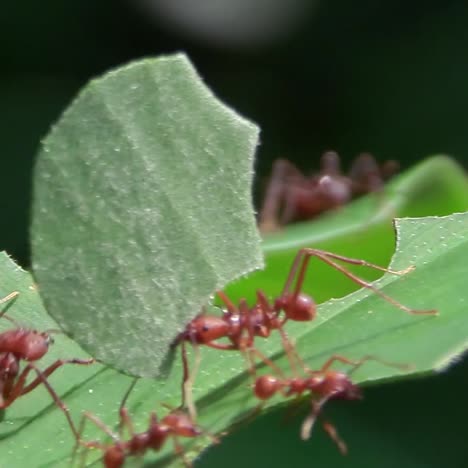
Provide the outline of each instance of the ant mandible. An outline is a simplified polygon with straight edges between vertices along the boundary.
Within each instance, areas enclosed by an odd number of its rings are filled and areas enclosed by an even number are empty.
[[[49,346],[53,342],[50,332],[60,332],[56,330],[49,330],[42,332],[21,327],[10,317],[5,312],[11,303],[0,312],[0,318],[4,318],[15,324],[17,328],[0,333],[0,409],[5,409],[12,405],[18,398],[29,393],[41,384],[45,386],[55,403],[64,413],[75,437],[78,437],[78,433],[66,406],[46,379],[60,367],[66,364],[88,365],[93,363],[95,359],[71,359],[65,360],[59,359],[42,371],[34,364],[47,353]],[[16,299],[19,293],[15,291],[7,296],[0,300],[0,304]],[[27,384],[27,379],[32,370],[36,373],[37,377]],[[26,367],[20,372],[20,361],[27,361]]]
[[[179,410],[173,410],[159,421],[155,412],[151,413],[148,428],[145,432],[136,433],[128,411],[125,407],[120,407],[120,427],[125,426],[130,434],[130,440],[122,441],[120,436],[116,434],[94,415],[88,412],[84,412],[81,420],[76,450],[79,444],[89,449],[94,448],[104,452],[103,463],[106,468],[121,468],[128,456],[143,456],[148,450],[159,451],[169,437],[173,440],[175,453],[182,457],[184,464],[188,467],[193,466],[186,458],[184,450],[178,438],[193,438],[206,434],[216,440],[217,439],[196,426],[190,416]],[[96,441],[83,441],[81,438],[86,420],[90,421],[112,438],[114,442],[106,444]],[[83,458],[82,465],[86,462]]]
[[[290,162],[284,159],[279,159],[274,162],[272,174],[266,190],[264,200],[259,217],[259,227],[262,232],[268,232],[276,230],[281,226],[297,221],[309,220],[324,212],[335,209],[348,203],[357,196],[368,193],[381,191],[386,180],[390,178],[398,169],[398,163],[394,161],[387,161],[379,167],[373,156],[367,153],[360,154],[354,161],[347,175],[343,174],[340,167],[340,158],[336,152],[328,151],[321,156],[321,169],[316,173],[306,176]]]
[[[361,389],[351,381],[350,375],[366,362],[373,360],[389,366],[408,370],[409,366],[389,363],[373,356],[367,356],[359,360],[355,361],[339,355],[334,355],[327,360],[320,370],[313,371],[303,366],[307,376],[287,378],[275,367],[278,376],[268,374],[255,378],[254,391],[257,398],[263,401],[270,399],[279,392],[285,397],[294,396],[298,398],[308,391],[310,395],[311,411],[307,418],[303,421],[300,433],[303,440],[309,439],[316,420],[325,404],[331,399],[352,400],[362,399]],[[330,422],[323,420],[322,425],[325,431],[336,444],[342,454],[347,454],[347,447],[345,443],[340,437],[336,429]],[[337,361],[353,366],[348,373],[331,370],[331,366]]]
[[[195,408],[191,395],[191,387],[200,362],[198,344],[221,350],[240,350],[246,354],[250,362],[249,370],[253,372],[252,356],[257,354],[266,364],[271,365],[270,361],[254,347],[254,340],[256,336],[267,338],[273,330],[279,330],[286,351],[292,347],[283,328],[287,320],[300,321],[312,321],[316,314],[316,305],[311,297],[301,292],[307,269],[311,258],[315,257],[342,273],[361,287],[369,289],[391,304],[409,314],[437,314],[437,310],[420,310],[407,307],[381,291],[370,283],[363,280],[335,261],[339,261],[350,264],[369,267],[381,271],[402,276],[415,268],[411,267],[398,271],[382,267],[360,259],[355,259],[312,248],[303,248],[296,254],[280,296],[270,303],[263,291],[257,290],[257,302],[250,308],[245,299],[241,299],[237,308],[224,292],[218,291],[218,296],[226,307],[221,317],[201,314],[194,318],[174,340],[173,345],[181,344],[183,368],[183,401],[187,406],[191,415],[195,418]],[[190,376],[186,348],[187,341],[195,347],[197,353],[194,370]],[[221,343],[217,341],[222,338],[227,338],[231,343]],[[294,367],[294,363],[290,358],[291,366]]]

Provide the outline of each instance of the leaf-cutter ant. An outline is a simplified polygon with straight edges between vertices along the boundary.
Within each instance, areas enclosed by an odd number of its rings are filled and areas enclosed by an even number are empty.
[[[302,288],[309,262],[313,256],[342,273],[358,285],[375,293],[394,306],[409,314],[422,315],[437,315],[437,310],[420,310],[411,308],[402,304],[378,289],[374,285],[363,280],[335,261],[338,261],[354,265],[364,266],[396,275],[403,275],[413,270],[414,266],[398,271],[382,267],[363,260],[350,258],[321,250],[303,247],[297,254],[292,264],[281,294],[270,303],[262,290],[257,290],[257,302],[250,308],[245,299],[241,299],[237,307],[224,292],[218,291],[218,296],[226,307],[221,317],[203,314],[196,316],[174,340],[173,345],[181,344],[184,375],[183,376],[183,401],[194,420],[196,413],[191,389],[200,361],[198,346],[203,345],[220,350],[239,350],[248,356],[251,373],[254,367],[252,359],[256,355],[267,364],[271,365],[271,361],[253,346],[255,337],[267,338],[273,330],[279,330],[286,352],[292,346],[283,328],[287,320],[300,321],[312,321],[316,314],[316,305],[312,298],[302,292]],[[191,375],[189,371],[186,347],[187,342],[192,344],[196,351],[195,365]],[[227,338],[227,343],[218,342],[223,338]],[[293,369],[294,362],[290,360]]]
[[[217,441],[217,439],[196,426],[189,415],[179,410],[172,410],[163,418],[159,421],[155,412],[151,413],[147,431],[136,433],[130,416],[126,407],[120,406],[120,427],[128,430],[130,436],[129,440],[124,440],[103,423],[99,418],[88,412],[83,413],[77,440],[77,444],[89,449],[99,449],[104,453],[102,461],[106,468],[119,468],[123,466],[127,458],[131,456],[143,457],[148,450],[159,451],[168,439],[172,439],[175,453],[182,457],[184,464],[188,467],[192,466],[186,456],[183,448],[179,441],[180,438],[193,438],[203,435],[207,435]],[[104,443],[97,441],[83,441],[81,437],[86,420],[90,421],[108,435],[113,441],[109,443]],[[80,465],[84,466],[85,458]]]
[[[305,376],[286,377],[275,367],[276,375],[267,374],[256,378],[254,385],[254,393],[258,399],[265,401],[279,393],[285,397],[294,397],[298,398],[305,394],[309,394],[311,407],[310,413],[302,424],[300,434],[303,440],[309,439],[315,422],[321,413],[323,406],[330,400],[338,399],[345,400],[355,400],[363,398],[360,388],[350,380],[350,375],[365,363],[369,361],[376,361],[388,366],[407,370],[410,366],[390,363],[372,356],[367,356],[357,360],[352,360],[339,355],[332,355],[319,370],[313,371],[304,366]],[[342,454],[347,454],[347,447],[345,443],[340,437],[335,427],[328,420],[322,420],[323,428],[335,443]],[[337,361],[353,366],[348,373],[332,370],[331,366]]]
[[[93,363],[95,359],[70,359],[66,360],[60,359],[51,364],[44,370],[40,370],[35,363],[47,353],[49,346],[53,341],[50,334],[59,330],[47,330],[42,332],[22,327],[13,319],[5,314],[8,304],[0,313],[0,318],[6,319],[15,324],[16,328],[0,333],[0,409],[5,409],[12,405],[17,399],[29,393],[41,384],[45,386],[55,403],[64,413],[75,437],[78,437],[78,433],[69,413],[68,409],[47,380],[50,375],[63,365],[68,364],[88,365]],[[0,300],[0,304],[16,299],[18,292],[14,292]],[[32,370],[38,376],[28,383],[27,379]],[[25,367],[20,371],[21,361],[26,361]]]
[[[311,219],[327,211],[335,209],[348,203],[354,198],[363,194],[381,191],[385,183],[398,169],[398,163],[394,161],[387,161],[380,166],[372,155],[365,153],[358,155],[354,161],[347,175],[343,174],[340,167],[340,158],[336,152],[328,151],[323,154],[321,160],[321,170],[308,176],[304,174],[290,162],[284,159],[279,159],[274,162],[272,174],[268,184],[259,217],[259,227],[262,232],[268,232],[276,230],[280,227],[296,221],[302,221]]]

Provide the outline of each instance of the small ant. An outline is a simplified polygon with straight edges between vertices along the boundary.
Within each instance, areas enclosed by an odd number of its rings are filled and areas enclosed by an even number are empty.
[[[321,160],[321,169],[316,173],[307,176],[302,173],[290,162],[284,159],[279,159],[274,162],[272,175],[268,184],[262,208],[259,217],[259,227],[262,232],[270,232],[292,222],[312,219],[324,212],[335,209],[348,203],[354,198],[363,194],[381,191],[385,183],[398,169],[398,163],[394,161],[388,161],[379,166],[373,156],[367,153],[363,153],[356,157],[347,175],[343,174],[340,167],[340,158],[336,152],[328,151],[323,154]]]
[[[128,456],[143,456],[148,450],[159,451],[169,437],[173,440],[175,453],[182,457],[184,464],[188,467],[193,466],[187,459],[183,448],[179,442],[179,438],[194,438],[204,434],[208,435],[217,441],[217,439],[196,426],[190,416],[179,410],[173,410],[159,421],[155,412],[151,413],[148,428],[145,432],[136,433],[128,411],[125,407],[120,407],[120,427],[125,426],[130,434],[130,440],[122,441],[120,436],[116,434],[94,415],[88,412],[83,413],[77,440],[77,448],[78,444],[90,449],[94,448],[103,451],[104,455],[102,461],[106,468],[121,468]],[[89,420],[113,439],[112,443],[105,444],[97,441],[83,441],[81,438],[86,420]],[[84,458],[81,465],[84,466]]]
[[[48,382],[47,378],[60,367],[66,364],[88,365],[94,363],[94,359],[80,360],[82,359],[57,360],[42,371],[34,364],[47,353],[49,346],[53,341],[49,333],[56,332],[60,330],[48,330],[44,332],[40,332],[22,327],[14,320],[5,313],[11,303],[0,312],[0,318],[4,318],[14,323],[18,327],[0,333],[0,409],[5,409],[12,405],[18,398],[29,393],[41,384],[45,386],[55,403],[64,413],[75,437],[77,437],[78,433],[69,413],[68,409]],[[20,294],[16,291],[0,300],[0,304],[15,299]],[[30,383],[26,383],[28,376],[32,370],[38,375]],[[27,365],[20,372],[20,361],[26,361]]]
[[[308,391],[311,398],[310,402],[312,407],[309,416],[303,421],[300,434],[303,440],[309,439],[315,422],[326,402],[333,399],[352,400],[362,399],[361,389],[350,380],[350,375],[366,362],[371,360],[380,362],[385,365],[408,370],[409,366],[389,363],[372,356],[368,356],[356,361],[351,360],[339,355],[334,355],[327,360],[320,370],[313,371],[304,366],[306,377],[300,377],[286,378],[275,365],[275,369],[279,376],[265,375],[256,378],[254,385],[254,392],[257,398],[263,401],[272,398],[275,394],[280,393],[285,397],[295,396],[298,398]],[[335,443],[342,454],[347,454],[347,446],[339,436],[334,426],[325,419],[322,423],[323,428]],[[347,373],[331,370],[332,364],[337,361],[351,365],[351,370]]]
[[[293,262],[280,296],[270,303],[263,291],[257,290],[257,301],[252,307],[248,306],[245,299],[241,299],[237,308],[224,292],[218,291],[218,296],[226,307],[221,317],[202,314],[197,315],[174,340],[173,347],[181,343],[182,349],[183,373],[183,401],[187,406],[192,418],[195,419],[195,408],[191,394],[192,383],[200,362],[198,345],[203,345],[220,350],[240,350],[246,354],[250,362],[249,370],[253,372],[252,356],[257,354],[266,364],[271,365],[271,361],[254,347],[254,340],[256,336],[267,338],[273,329],[279,331],[286,351],[292,347],[283,328],[287,320],[300,321],[312,321],[316,314],[316,305],[312,298],[301,291],[310,259],[315,257],[342,273],[360,286],[369,289],[391,304],[409,314],[437,314],[437,310],[418,310],[407,307],[360,278],[339,264],[335,260],[355,265],[364,266],[392,274],[403,275],[414,269],[413,267],[397,271],[375,265],[364,260],[350,258],[317,249],[305,248],[299,250]],[[187,341],[195,347],[197,354],[194,369],[190,377],[186,348]],[[231,343],[221,343],[216,340],[227,338]],[[290,360],[293,368],[294,363]]]

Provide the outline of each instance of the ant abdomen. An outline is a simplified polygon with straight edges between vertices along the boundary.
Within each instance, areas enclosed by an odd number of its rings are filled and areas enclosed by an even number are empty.
[[[310,296],[303,294],[293,295],[295,294],[287,294],[277,300],[275,306],[284,311],[288,319],[295,321],[310,321],[314,319],[316,312],[316,305],[314,301]]]
[[[271,375],[264,375],[256,379],[255,384],[254,390],[255,394],[259,399],[264,400],[271,398],[279,389],[281,385],[279,379]]]

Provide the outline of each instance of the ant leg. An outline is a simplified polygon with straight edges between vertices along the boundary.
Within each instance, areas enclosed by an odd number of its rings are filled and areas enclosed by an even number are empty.
[[[177,436],[178,435],[172,434],[172,438],[174,445],[174,450],[175,454],[181,457],[185,466],[188,468],[192,467],[192,463],[188,460],[184,449],[182,445],[180,443]]]
[[[352,367],[348,375],[354,372],[366,362],[369,361],[374,361],[379,362],[387,366],[392,367],[398,368],[402,370],[407,370],[412,367],[405,364],[401,364],[389,362],[376,357],[371,355],[368,355],[358,360],[352,360],[345,357],[341,355],[333,355],[326,361],[322,367],[319,372],[326,372],[332,366],[334,362],[338,361],[347,364],[351,365]]]
[[[287,317],[280,321],[279,318],[279,311],[275,310],[270,304],[266,296],[263,291],[257,289],[256,293],[257,299],[257,303],[260,305],[262,310],[266,312],[267,318],[269,313],[273,314],[273,319],[277,322],[276,327],[280,334],[282,340],[283,348],[284,348],[290,364],[291,368],[296,375],[298,370],[296,369],[295,360],[301,364],[302,362],[295,349],[293,343],[292,343],[284,329],[284,326],[288,319]]]
[[[349,176],[352,182],[353,195],[359,195],[371,192],[379,192],[383,189],[384,181],[380,169],[374,157],[368,153],[360,153],[354,161],[350,169]]]
[[[86,442],[82,440],[82,435],[84,431],[86,421],[88,420],[92,422],[99,428],[112,438],[115,442],[119,442],[119,438],[101,421],[97,417],[90,413],[85,411],[82,414],[80,421],[78,432],[78,437],[73,451],[72,462],[72,467],[78,449],[80,445],[87,448],[95,448],[103,450],[107,449],[106,445],[100,443],[96,441],[92,441]],[[80,466],[85,466],[85,463],[87,455],[87,451],[83,451]]]
[[[55,403],[61,410],[64,414],[76,440],[79,438],[79,434],[71,417],[68,408],[53,389],[41,371],[32,363],[28,363],[28,364],[21,373],[10,394],[9,397],[0,404],[0,409],[4,409],[10,406],[16,399],[24,394],[23,389],[30,387],[25,387],[26,380],[29,374],[32,370],[36,372],[38,376],[33,383],[37,382],[33,388],[35,388],[40,382],[45,386]]]
[[[304,421],[301,427],[301,432],[300,432],[302,440],[308,440],[310,437],[312,429],[319,414],[321,410],[324,405],[333,395],[327,395],[317,401],[316,402],[313,398],[311,402],[312,408],[311,412],[309,415]]]
[[[76,359],[62,360],[60,359],[56,361],[44,370],[39,372],[42,374],[40,375],[30,383],[22,388],[21,392],[21,396],[26,394],[35,389],[39,384],[43,383],[43,379],[48,377],[59,368],[64,365],[68,364],[89,365],[94,363],[96,359],[89,359],[84,360],[80,359]]]
[[[394,160],[386,160],[381,166],[380,171],[384,180],[387,180],[393,177],[400,169],[400,165],[398,161]]]
[[[2,304],[16,298],[19,294],[19,292],[17,291],[13,291],[13,292],[4,297],[0,299],[0,304]]]
[[[267,365],[274,370],[277,375],[285,379],[285,376],[281,369],[271,360],[265,355],[260,351],[256,348],[252,347],[245,350],[247,357],[249,365],[249,371],[251,375],[255,380],[256,377],[255,364],[252,356],[256,356]]]
[[[272,175],[269,181],[262,206],[260,210],[259,219],[259,228],[261,232],[268,232],[276,230],[278,228],[279,216],[281,205],[287,190],[285,182],[285,179],[290,175],[302,177],[300,173],[295,166],[288,161],[283,159],[277,159],[273,165]]]
[[[82,417],[80,424],[80,431],[79,435],[81,436],[86,420],[90,421],[110,437],[112,438],[115,444],[120,444],[120,439],[117,434],[113,433],[109,427],[104,424],[101,420],[91,413],[84,411]],[[108,445],[95,441],[84,441],[80,438],[78,441],[80,445],[88,449],[95,448],[105,452],[109,447]],[[87,456],[87,451],[85,451],[83,456]],[[124,455],[122,452],[122,458]]]
[[[181,345],[181,349],[183,365],[182,397],[182,407],[186,406],[192,420],[195,421],[197,416],[196,407],[193,398],[193,384],[197,373],[200,366],[201,358],[199,346],[195,344],[191,345],[195,353],[194,365],[191,374],[188,365],[188,359],[185,340]],[[208,346],[216,347],[214,343]]]
[[[128,417],[128,412],[126,408],[126,403],[130,395],[137,383],[140,377],[134,377],[132,382],[126,392],[121,402],[119,409],[119,435],[122,435],[124,425],[125,421]],[[130,420],[130,426],[127,426],[133,436],[133,427]]]
[[[245,354],[248,364],[248,369],[254,380],[256,376],[255,367],[255,356],[259,357],[265,364],[269,366],[277,372],[281,374],[279,367],[259,350],[254,347],[254,342],[255,334],[252,326],[252,322],[249,318],[250,313],[251,313],[245,300],[241,299],[239,307],[239,315],[246,318],[248,336],[247,345],[241,345],[239,350]],[[260,305],[264,306],[263,310],[264,317],[271,308],[265,296],[259,291],[257,291],[257,297],[260,301]]]
[[[130,437],[134,436],[135,432],[132,420],[130,416],[127,408],[123,407],[119,409],[119,414],[120,420],[119,427],[126,427]]]
[[[295,219],[297,213],[297,209],[295,201],[299,195],[305,191],[299,187],[289,186],[284,195],[284,207],[280,217],[280,225],[283,226],[287,225]],[[306,191],[309,193],[309,190]]]
[[[331,151],[326,151],[321,158],[321,174],[325,175],[334,176],[338,176],[342,175],[340,158],[337,152]]]
[[[323,421],[322,426],[325,431],[333,441],[334,441],[342,455],[347,455],[348,451],[346,443],[342,440],[337,431],[334,425],[327,421]]]
[[[196,407],[193,398],[193,385],[194,381],[199,369],[201,361],[201,355],[199,346],[195,346],[193,347],[195,354],[194,363],[192,367],[192,372],[190,378],[187,380],[185,389],[183,390],[187,392],[184,398],[185,398],[187,405],[188,412],[192,421],[196,421],[197,415]]]
[[[87,411],[84,411],[81,417],[82,422],[79,424],[84,427],[86,420],[90,421],[96,426],[104,432],[115,442],[120,442],[120,437],[116,434],[97,417]]]
[[[224,292],[225,291],[217,291],[217,294],[220,299],[224,304],[226,306],[227,310],[230,314],[236,314],[236,316],[239,312],[236,306],[235,305]]]
[[[388,273],[399,275],[403,275],[415,269],[413,265],[403,270],[394,270],[373,264],[364,260],[351,258],[316,249],[305,248],[300,250],[296,258],[302,253],[302,264],[294,290],[293,294],[298,295],[302,287],[307,267],[311,257],[315,257],[329,265],[333,268],[342,273],[358,285],[372,291],[394,306],[410,314],[418,314],[433,315],[438,313],[437,310],[421,310],[409,308],[387,295],[371,284],[361,279],[342,266],[332,260],[335,259],[347,263],[355,265],[364,266]],[[288,288],[291,285],[289,281]]]
[[[17,321],[10,317],[6,315],[6,311],[10,308],[15,301],[18,296],[19,296],[19,292],[17,291],[13,291],[13,292],[4,297],[0,299],[0,304],[2,304],[7,303],[4,308],[0,311],[0,318],[5,318],[12,322],[13,323],[19,328],[21,328]]]
[[[126,408],[126,403],[130,395],[137,383],[139,379],[139,377],[134,377],[132,382],[126,392],[121,402],[119,409],[119,415],[125,406]]]
[[[225,344],[212,342],[208,342],[203,345],[214,349],[223,350],[239,350],[239,349],[236,345],[232,344]]]

